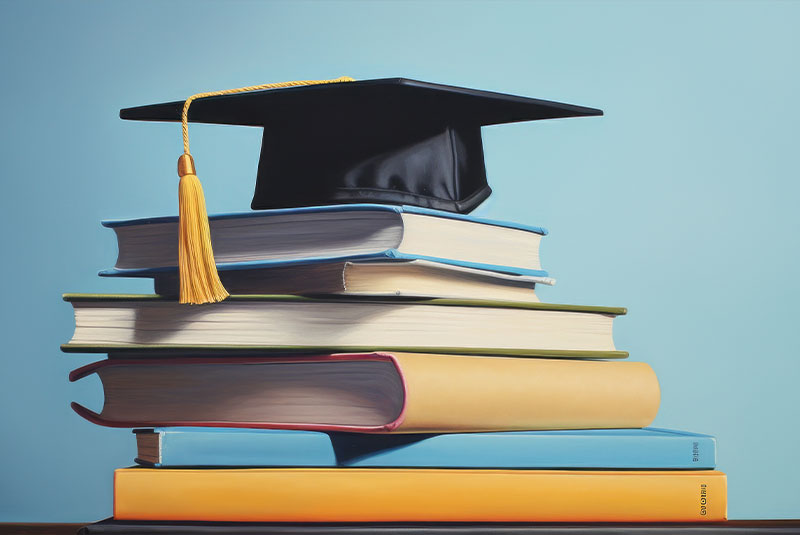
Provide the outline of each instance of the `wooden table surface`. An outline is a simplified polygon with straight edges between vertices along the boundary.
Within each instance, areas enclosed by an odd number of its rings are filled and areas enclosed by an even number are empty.
[[[5,535],[75,535],[80,528],[88,523],[0,523],[0,534]]]

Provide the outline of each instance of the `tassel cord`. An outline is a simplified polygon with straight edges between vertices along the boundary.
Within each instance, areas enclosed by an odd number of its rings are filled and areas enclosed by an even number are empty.
[[[298,86],[355,81],[347,76],[328,80],[311,80],[264,84],[211,92],[199,93],[191,96],[184,103],[181,117],[184,151],[178,162],[179,186],[179,253],[180,303],[199,304],[218,302],[223,300],[229,295],[220,280],[213,253],[206,206],[201,184],[196,174],[194,163],[189,150],[188,121],[188,111],[193,101],[201,98],[253,91]]]
[[[182,130],[184,150],[184,154],[190,154],[189,145],[188,122],[188,111],[193,101],[202,98],[262,90],[300,86],[325,84],[355,81],[352,77],[343,76],[335,79],[291,81],[256,85],[224,90],[200,93],[190,96],[184,103],[181,120],[182,120]]]

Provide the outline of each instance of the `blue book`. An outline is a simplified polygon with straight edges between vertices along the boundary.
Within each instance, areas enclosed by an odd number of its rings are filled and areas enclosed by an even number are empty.
[[[319,466],[374,467],[507,468],[555,469],[595,468],[616,469],[713,469],[716,465],[716,440],[711,436],[656,428],[596,430],[574,430],[426,435],[380,435],[213,428],[158,428],[146,431],[136,430],[139,453],[137,462],[154,466]]]
[[[456,266],[534,277],[548,277],[539,261],[539,243],[547,231],[542,228],[415,207],[371,204],[353,204],[270,210],[212,215],[209,220],[216,262],[219,272],[332,262],[382,260],[424,260]],[[113,229],[117,236],[119,256],[114,268],[100,272],[102,276],[154,277],[177,270],[178,248],[178,217],[153,218],[102,222],[104,226]]]

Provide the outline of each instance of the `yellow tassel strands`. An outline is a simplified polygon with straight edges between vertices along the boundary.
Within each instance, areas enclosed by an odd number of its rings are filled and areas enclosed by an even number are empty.
[[[202,187],[196,173],[193,160],[189,150],[188,123],[188,111],[192,102],[201,98],[268,89],[317,84],[355,81],[348,77],[341,77],[336,79],[296,81],[266,84],[197,94],[190,97],[185,101],[182,113],[182,126],[184,153],[178,160],[179,190],[179,247],[180,303],[199,304],[218,302],[223,300],[229,295],[220,281],[213,253],[207,212]]]
[[[179,160],[179,255],[180,303],[199,304],[222,301],[229,295],[220,281],[213,254],[209,225],[204,196],[201,184],[195,173],[192,157],[188,154],[183,154]]]

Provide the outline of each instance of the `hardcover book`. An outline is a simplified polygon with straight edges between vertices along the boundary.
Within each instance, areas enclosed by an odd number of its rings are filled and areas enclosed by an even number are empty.
[[[363,468],[178,469],[130,468],[115,471],[114,518],[120,520],[187,520],[210,521],[299,522],[671,522],[720,521],[727,517],[726,475],[716,471],[596,471]]]
[[[658,410],[660,395],[657,378],[646,363],[605,361],[375,353],[262,358],[174,359],[114,359],[91,364],[73,372],[69,378],[73,381],[97,372],[104,388],[105,400],[100,414],[73,403],[76,412],[97,424],[119,427],[176,426],[238,427],[409,433],[551,429],[644,427],[652,422]]]
[[[308,261],[370,259],[424,259],[450,264],[532,276],[547,276],[539,260],[539,245],[546,229],[484,219],[415,207],[372,204],[354,204],[283,209],[215,215],[208,217],[217,268],[222,271]],[[103,225],[114,230],[117,237],[119,255],[114,269],[101,272],[103,276],[130,276],[151,277],[161,272],[176,271],[178,256],[178,217],[161,217],[123,221],[104,221]]]
[[[534,290],[536,284],[552,285],[554,280],[547,277],[509,274],[423,260],[394,260],[390,261],[332,261],[275,265],[270,268],[225,270],[219,272],[220,278],[228,292],[236,294],[297,295],[316,295],[335,294],[355,296],[429,297],[540,302]],[[176,297],[179,293],[179,278],[176,272],[165,272],[154,275],[154,289],[156,294]]]
[[[552,469],[560,468],[635,469],[713,469],[716,464],[715,438],[706,435],[654,428],[636,429],[606,429],[434,434],[376,435],[228,428],[170,427],[135,430],[138,447],[137,463],[155,467],[207,466],[319,466],[370,467],[511,468]]]
[[[125,350],[198,349],[232,351],[249,351],[356,352],[381,350],[442,353],[597,358],[626,358],[628,353],[616,350],[612,336],[613,319],[627,310],[621,308],[472,300],[427,299],[409,300],[334,298],[308,298],[297,296],[237,295],[208,307],[187,307],[174,300],[154,295],[122,295],[66,294],[63,299],[72,303],[75,313],[76,327],[72,340],[61,349],[73,352],[111,352]]]

